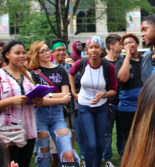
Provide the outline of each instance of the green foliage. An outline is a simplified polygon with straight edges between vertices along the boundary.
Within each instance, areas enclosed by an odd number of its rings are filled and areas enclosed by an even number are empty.
[[[107,5],[106,11],[107,15],[109,18],[107,21],[108,31],[119,31],[126,28],[127,26],[126,14],[129,12],[135,11],[137,8],[137,10],[141,10],[142,9],[146,11],[150,14],[153,14],[153,10],[154,12],[155,10],[150,4],[148,1],[149,0],[143,0],[143,2],[140,0],[107,0],[99,0],[101,1],[105,4]]]
[[[10,23],[13,25],[23,26],[23,22],[25,22],[25,18],[30,20],[27,25],[24,25],[25,29],[31,29],[30,27],[32,26],[32,32],[26,33],[20,27],[20,34],[29,34],[31,33],[36,35],[32,38],[36,39],[41,36],[44,38],[44,34],[47,37],[51,35],[52,31],[56,37],[64,39],[67,44],[68,38],[69,10],[69,6],[68,4],[69,0],[62,0],[58,2],[57,0],[0,0],[0,8],[1,14],[5,13],[9,13],[10,19]],[[97,8],[97,12],[95,14],[97,18],[88,18],[84,16],[81,20],[81,26],[79,26],[79,30],[76,31],[75,34],[76,35],[80,33],[87,28],[88,24],[94,24],[98,18],[98,20],[103,18],[106,13],[108,18],[112,18],[107,21],[108,31],[114,31],[121,30],[127,26],[126,16],[128,12],[131,12],[137,9],[141,10],[142,9],[152,15],[154,9],[147,0],[74,0],[73,6],[74,12],[78,9],[87,9],[88,12],[91,8]],[[42,24],[39,25],[37,21],[39,20],[36,14],[36,19],[31,13],[37,10],[39,11],[41,7],[45,12],[44,18],[47,18],[46,23],[46,28],[41,28]],[[52,15],[54,10],[56,17],[56,24],[51,18],[51,13]],[[38,7],[34,7],[37,3]],[[35,24],[39,26],[34,27]],[[42,32],[40,36],[40,30]],[[31,21],[32,18],[35,20]],[[86,12],[84,13],[90,13]],[[35,32],[38,31],[38,33]],[[94,6],[95,3],[95,7]]]
[[[47,45],[48,45],[52,38],[56,37],[55,36],[50,27],[47,20],[45,13],[40,13],[36,12],[31,14],[27,17],[21,22],[21,27],[19,29],[19,33],[17,38],[23,42],[25,45],[27,50],[29,48],[30,44],[34,42],[35,41],[40,40],[44,40]],[[50,20],[53,22],[55,22],[55,20],[54,16],[50,16]]]

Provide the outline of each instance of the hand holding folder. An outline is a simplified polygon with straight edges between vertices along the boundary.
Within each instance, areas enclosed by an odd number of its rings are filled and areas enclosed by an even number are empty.
[[[25,96],[29,97],[28,98],[28,103],[32,103],[31,100],[37,98],[42,98],[48,94],[49,93],[55,90],[55,87],[51,86],[37,85],[39,86],[37,86],[27,94]]]

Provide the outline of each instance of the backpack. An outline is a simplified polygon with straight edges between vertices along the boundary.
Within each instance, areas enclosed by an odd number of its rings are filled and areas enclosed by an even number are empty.
[[[71,56],[74,60],[75,61],[79,60],[78,59],[77,55],[73,52],[74,53],[70,53],[74,55],[76,59],[75,59]]]
[[[110,63],[107,59],[103,58],[102,57],[103,61],[103,75],[105,76],[103,76],[105,80],[106,84],[106,89],[108,92],[109,88],[109,83],[108,74],[110,66]],[[80,61],[80,79],[81,79],[85,71],[85,69],[88,58],[82,58]]]

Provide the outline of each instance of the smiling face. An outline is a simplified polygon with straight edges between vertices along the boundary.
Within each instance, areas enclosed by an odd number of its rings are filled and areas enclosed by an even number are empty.
[[[127,48],[128,45],[129,47],[131,56],[132,55],[134,54],[137,53],[138,44],[136,43],[135,39],[131,37],[128,37],[124,39],[123,44],[125,51]]]
[[[27,58],[25,50],[26,49],[22,46],[24,45],[16,44],[18,45],[14,45],[9,51],[10,52],[7,52],[5,56],[7,56],[5,57],[9,60],[9,64],[13,66],[20,67],[22,67]]]
[[[96,59],[100,58],[100,54],[102,50],[99,44],[94,42],[90,44],[89,43],[88,49],[88,53],[90,58],[95,59]]]
[[[41,46],[41,47],[38,53],[37,58],[39,62],[47,62],[51,61],[51,51],[45,43]]]
[[[155,46],[155,24],[151,23],[150,23],[147,21],[143,21],[141,25],[141,30],[144,43],[145,41],[146,46],[151,46],[151,45]]]
[[[55,49],[54,50],[52,54],[53,54],[54,58],[54,59],[56,62],[56,63],[60,64],[64,61],[66,54],[66,48],[63,46],[59,46],[61,47],[58,47]]]

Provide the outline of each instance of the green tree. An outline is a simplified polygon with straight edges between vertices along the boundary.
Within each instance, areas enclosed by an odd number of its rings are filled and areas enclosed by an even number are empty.
[[[10,19],[12,24],[14,24],[23,20],[29,16],[31,20],[31,15],[30,13],[35,11],[39,9],[34,7],[35,6],[34,3],[37,3],[40,5],[40,9],[43,11],[46,16],[47,21],[49,28],[50,26],[51,31],[56,37],[61,38],[66,41],[66,43],[69,41],[68,36],[69,14],[69,1],[72,1],[70,0],[33,0],[33,4],[31,0],[0,0],[1,4],[0,7],[0,11],[4,13],[9,13]],[[152,13],[153,9],[147,0],[142,0],[144,1],[138,0],[73,0],[74,4],[72,13],[76,16],[77,9],[87,9],[87,12],[85,12],[85,16],[82,19],[82,25],[76,30],[75,35],[79,34],[88,25],[88,21],[86,24],[87,15],[89,11],[95,8],[99,10],[96,11],[98,11],[95,18],[89,20],[89,24],[95,23],[97,19],[102,19],[105,13],[106,14],[111,17],[116,16],[117,19],[107,23],[112,29],[116,25],[115,22],[119,20],[120,24],[117,24],[118,27],[123,25],[123,23],[126,27],[126,21],[125,16],[127,12],[132,11],[136,9],[142,9],[150,13]],[[31,21],[29,24],[34,24],[33,19],[33,17]],[[16,20],[16,16],[18,12],[18,17]],[[54,22],[52,17],[50,16],[53,16],[55,20]],[[20,25],[22,23],[20,23],[16,25]],[[104,7],[103,6],[108,6],[106,7],[108,8]],[[124,12],[124,14],[121,13]]]
[[[33,13],[29,15],[31,16],[25,18],[22,22],[19,29],[19,35],[16,37],[20,40],[25,44],[26,49],[28,49],[31,43],[38,40],[44,40],[46,44],[49,44],[52,38],[56,37],[54,33],[52,31],[49,24],[48,23],[45,13]],[[50,16],[50,20],[54,20],[52,21],[55,22],[55,19]]]

